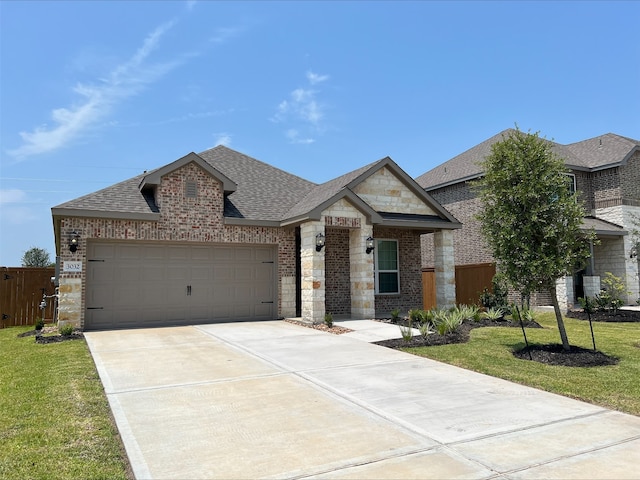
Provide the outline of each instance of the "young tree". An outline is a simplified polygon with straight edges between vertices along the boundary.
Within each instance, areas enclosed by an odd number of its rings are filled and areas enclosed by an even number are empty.
[[[49,267],[52,263],[50,259],[49,253],[44,249],[39,248],[35,247],[32,247],[24,253],[22,259],[22,266],[27,267]]]
[[[570,189],[570,179],[563,161],[555,156],[549,143],[536,134],[524,133],[516,129],[501,141],[494,144],[490,154],[482,164],[484,175],[476,184],[483,207],[478,217],[481,222],[481,229],[492,251],[500,272],[504,275],[511,287],[527,296],[536,291],[547,290],[551,295],[563,347],[568,351],[570,347],[557,298],[556,280],[579,269],[591,255],[588,243],[589,236],[580,231],[584,210]]]

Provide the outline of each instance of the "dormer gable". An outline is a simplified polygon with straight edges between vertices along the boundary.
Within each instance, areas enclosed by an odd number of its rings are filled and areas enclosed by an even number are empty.
[[[151,172],[143,177],[140,183],[139,188],[142,192],[144,189],[157,187],[160,183],[162,177],[174,171],[179,169],[192,162],[197,165],[222,184],[223,192],[227,195],[237,190],[237,184],[207,162],[196,153],[192,152],[173,162]]]

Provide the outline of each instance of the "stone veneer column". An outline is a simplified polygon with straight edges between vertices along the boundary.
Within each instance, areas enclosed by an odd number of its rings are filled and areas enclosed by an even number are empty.
[[[438,308],[445,309],[455,306],[456,300],[455,277],[455,268],[453,238],[453,230],[442,230],[434,233],[434,244],[435,250],[434,255],[436,294],[436,304]]]
[[[600,276],[589,276],[585,275],[583,278],[583,283],[584,293],[585,297],[589,297],[593,298],[600,293],[601,287]]]
[[[57,312],[58,326],[61,327],[65,325],[70,324],[77,328],[81,328],[82,306],[82,280],[78,278],[64,278],[60,278],[59,289],[59,294]]]
[[[281,298],[280,315],[286,318],[295,317],[296,311],[296,277],[282,277],[280,282]]]
[[[325,309],[325,248],[318,252],[316,250],[316,236],[319,232],[324,234],[324,226],[322,222],[308,222],[302,224],[300,228],[301,242],[301,280],[302,316],[303,320],[313,323],[320,323],[324,321]]]
[[[566,312],[573,307],[575,302],[574,293],[573,276],[566,276],[560,278],[556,280],[556,288],[558,303],[560,307],[561,311]]]
[[[375,317],[375,294],[374,271],[374,252],[366,255],[366,238],[373,235],[373,226],[366,225],[359,229],[354,229],[349,232],[350,283],[351,297],[351,317],[355,319],[371,319]]]

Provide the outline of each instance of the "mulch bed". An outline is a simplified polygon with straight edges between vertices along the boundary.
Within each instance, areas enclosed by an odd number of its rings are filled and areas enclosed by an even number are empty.
[[[595,312],[591,314],[591,320],[599,322],[640,322],[640,311],[628,310],[618,310],[616,314],[605,312]],[[570,318],[584,320],[588,320],[588,314],[582,310],[570,310],[566,316]]]
[[[324,323],[313,324],[290,319],[285,319],[286,322],[305,327],[323,331],[334,334],[338,335],[346,333],[352,332],[353,330],[347,328],[341,327],[334,325],[330,328]]]
[[[564,350],[562,344],[547,344],[545,345],[531,345],[513,353],[515,357],[525,360],[531,360],[547,364],[574,367],[590,367],[612,365],[618,364],[619,358],[609,356],[601,352],[582,348],[581,347],[571,346],[568,352]]]
[[[498,321],[486,319],[481,319],[478,321],[466,321],[454,332],[441,335],[436,333],[428,335],[425,339],[422,335],[415,335],[410,341],[406,341],[402,338],[381,341],[375,342],[375,344],[396,349],[410,347],[415,347],[432,346],[463,343],[468,342],[470,337],[470,331],[476,328],[487,327],[515,327],[520,328],[520,324],[506,320]],[[542,328],[536,321],[531,321],[524,324],[526,328]],[[406,320],[402,320],[397,323],[390,320],[382,320],[388,323],[395,323],[398,325],[408,326]]]
[[[84,337],[83,333],[75,329],[71,335],[62,335],[58,333],[58,327],[45,327],[41,330],[30,330],[18,335],[18,337],[24,337],[35,336],[35,342],[41,344],[46,344],[57,343],[66,341],[83,339]]]

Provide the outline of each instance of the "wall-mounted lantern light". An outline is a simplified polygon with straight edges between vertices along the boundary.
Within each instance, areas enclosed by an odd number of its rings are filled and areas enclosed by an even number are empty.
[[[366,253],[369,254],[373,251],[375,247],[374,244],[374,240],[370,235],[366,240]]]
[[[322,233],[318,233],[316,236],[316,251],[319,252],[320,252],[325,245],[325,237]]]
[[[630,258],[632,259],[637,257],[638,253],[638,249],[637,245],[635,245],[631,248],[630,253]]]
[[[75,231],[74,231],[70,234],[69,245],[69,249],[72,253],[76,252],[79,245],[80,235]]]

